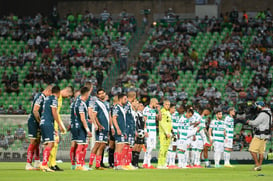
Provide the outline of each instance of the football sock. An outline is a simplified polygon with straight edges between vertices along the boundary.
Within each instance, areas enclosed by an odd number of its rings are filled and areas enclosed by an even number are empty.
[[[50,147],[45,147],[44,151],[43,152],[43,160],[42,165],[45,166],[47,165],[49,158],[51,149],[53,148]]]
[[[109,152],[109,159],[108,157],[109,164],[110,166],[114,166],[114,149],[109,148],[108,150]]]
[[[27,152],[27,163],[30,163],[31,165],[32,161],[34,152],[35,145],[33,144],[29,144],[29,146]]]
[[[230,158],[231,152],[226,150],[225,149],[224,154],[225,165],[229,165],[230,163]]]
[[[93,162],[96,156],[94,153],[92,153],[90,154],[89,165],[93,165]]]
[[[100,155],[96,155],[96,166],[97,168],[101,166],[101,164],[102,156]]]
[[[71,164],[74,165],[75,165],[75,147],[71,147],[70,152],[70,156]]]
[[[36,160],[40,160],[40,146],[38,143],[35,147],[34,152],[34,159]]]

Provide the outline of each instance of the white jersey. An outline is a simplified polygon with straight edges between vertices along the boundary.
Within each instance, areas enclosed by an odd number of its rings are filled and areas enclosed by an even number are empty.
[[[229,115],[227,116],[226,117],[224,121],[225,129],[227,138],[229,139],[233,139],[234,129],[234,119]]]
[[[220,120],[212,120],[211,125],[210,123],[210,128],[212,128],[213,140],[215,142],[219,142],[224,143],[224,134],[225,128],[224,121]]]
[[[147,132],[150,134],[151,133],[156,135],[156,118],[157,112],[156,110],[149,107],[149,106],[150,105],[146,106],[143,112],[143,116],[147,118],[146,120],[146,124]]]
[[[182,115],[180,119],[179,120],[178,124],[179,140],[187,140],[188,132],[188,131],[190,127],[190,121],[189,119],[184,116],[186,115]]]
[[[176,110],[171,116],[172,116],[172,126],[174,134],[177,134],[179,119],[179,114]]]

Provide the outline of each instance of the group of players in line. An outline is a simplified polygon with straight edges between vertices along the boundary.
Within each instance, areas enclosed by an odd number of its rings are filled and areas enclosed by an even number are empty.
[[[158,156],[158,169],[185,168],[201,168],[200,159],[202,153],[204,154],[205,166],[210,167],[208,159],[208,149],[213,143],[214,151],[215,168],[221,167],[219,163],[223,152],[224,152],[225,167],[232,167],[229,162],[232,149],[233,137],[233,129],[235,110],[234,108],[230,108],[227,115],[224,120],[221,110],[215,112],[216,118],[211,121],[208,132],[206,128],[206,120],[210,113],[208,109],[200,110],[196,110],[191,106],[187,106],[184,113],[180,116],[176,109],[175,105],[166,100],[163,103],[163,107],[160,106],[157,99],[152,98],[146,107],[136,99],[136,92],[130,92],[126,95],[122,94],[114,97],[112,107],[108,101],[108,97],[103,89],[97,89],[97,96],[90,96],[93,89],[91,82],[87,82],[81,89],[74,92],[74,99],[71,105],[71,122],[68,128],[72,135],[72,139],[70,152],[71,166],[71,170],[78,170],[87,171],[92,169],[94,160],[95,160],[95,169],[103,170],[102,163],[103,152],[107,144],[109,145],[109,166],[118,170],[133,170],[139,168],[139,158],[142,148],[144,148],[144,159],[142,168],[155,169],[155,167],[151,164],[152,152],[156,147],[157,135],[157,124],[159,131],[160,148]],[[28,151],[26,170],[40,169],[47,172],[55,171],[48,164],[50,153],[55,143],[56,128],[54,130],[54,123],[58,125],[61,132],[67,131],[58,114],[58,98],[60,95],[60,87],[49,85],[44,91],[36,96],[32,104],[32,111],[28,121],[29,133],[32,142],[37,142],[30,153]],[[89,159],[89,166],[86,166],[85,161],[89,140],[92,136],[92,126],[94,126],[95,132],[95,143],[91,151]],[[41,137],[44,146],[42,163],[39,162],[39,144]],[[178,159],[178,166],[175,165],[176,156]],[[32,160],[35,155],[34,167],[32,165]]]

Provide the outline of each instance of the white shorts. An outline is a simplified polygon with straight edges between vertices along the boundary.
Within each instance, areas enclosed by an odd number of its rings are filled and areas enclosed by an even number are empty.
[[[173,146],[177,146],[178,144],[178,140],[174,141],[176,142],[172,141],[170,145]]]
[[[186,151],[188,146],[188,140],[178,140],[177,148],[182,150]]]
[[[224,146],[226,148],[233,148],[233,140],[234,139],[230,138],[226,140],[225,139]]]
[[[213,143],[214,149],[214,151],[217,152],[224,152],[224,143],[216,141]]]
[[[149,133],[148,137],[146,139],[147,148],[150,148],[155,149],[156,147],[157,142],[156,141],[156,132],[155,134],[151,133],[153,134]]]
[[[193,148],[194,142],[192,139],[194,138],[192,137],[191,137],[187,139],[187,143],[188,147]]]
[[[196,149],[203,150],[203,141],[201,139],[197,139],[197,140],[193,142],[193,148]]]

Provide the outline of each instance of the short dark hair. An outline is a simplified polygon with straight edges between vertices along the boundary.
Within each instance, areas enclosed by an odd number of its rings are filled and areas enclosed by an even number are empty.
[[[52,89],[52,93],[59,93],[60,91],[60,87],[56,85],[57,86],[53,86]]]
[[[172,107],[176,107],[176,105],[172,103],[171,102],[170,109]]]
[[[100,87],[97,91],[97,94],[101,91],[105,92],[105,90],[101,88]]]
[[[80,90],[81,95],[83,95],[88,92],[89,92],[90,89],[89,88],[84,86],[84,88],[83,86]]]
[[[222,110],[220,109],[216,109],[215,112],[215,114],[219,114],[217,113],[222,112]]]
[[[119,94],[118,96],[118,100],[122,99],[122,98],[127,95],[124,94]]]

